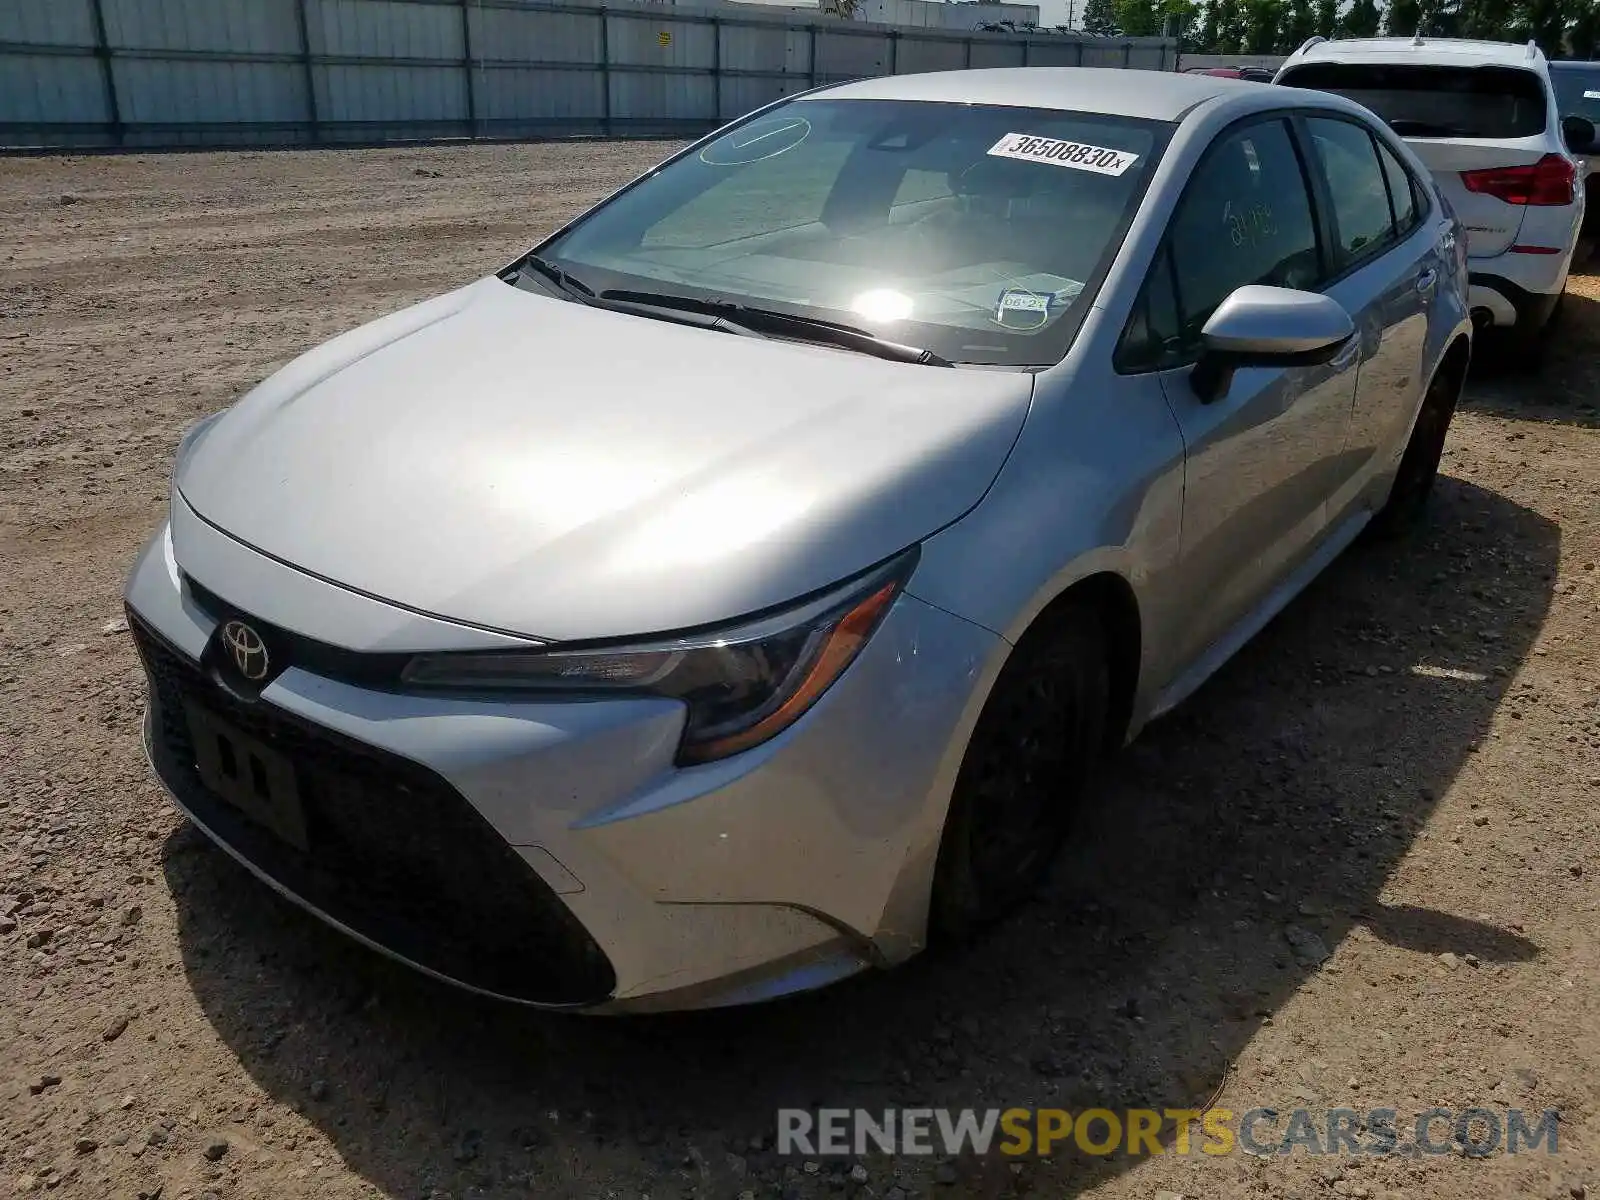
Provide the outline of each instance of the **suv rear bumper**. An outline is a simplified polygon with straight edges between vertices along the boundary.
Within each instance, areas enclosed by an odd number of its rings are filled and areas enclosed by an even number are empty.
[[[1539,329],[1548,321],[1562,293],[1565,274],[1563,270],[1552,291],[1534,291],[1497,274],[1469,271],[1469,304],[1474,313],[1486,309],[1492,314],[1494,326],[1513,326],[1519,329]],[[1566,257],[1562,256],[1557,260],[1565,267]]]

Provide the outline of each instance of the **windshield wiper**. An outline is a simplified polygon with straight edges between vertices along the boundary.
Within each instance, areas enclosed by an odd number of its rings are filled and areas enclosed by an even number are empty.
[[[592,304],[596,296],[595,290],[575,277],[569,272],[550,261],[530,252],[517,263],[515,269],[519,278],[529,269],[537,272],[556,285],[560,291],[581,303]]]
[[[686,296],[630,290],[605,290],[596,295],[597,302],[697,313],[718,318],[730,332],[752,331],[836,346],[895,361],[951,368],[952,361],[928,349],[891,341],[856,327],[731,301],[704,300]]]

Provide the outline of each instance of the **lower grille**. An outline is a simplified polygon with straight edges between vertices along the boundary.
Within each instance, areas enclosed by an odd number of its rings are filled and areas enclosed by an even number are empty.
[[[130,613],[130,628],[149,677],[152,712],[152,758],[164,782],[193,814],[222,841],[292,893],[380,946],[461,983],[532,1003],[576,1005],[599,1003],[615,990],[615,974],[603,951],[550,888],[446,780],[417,764],[310,723],[265,702],[244,702],[231,695]],[[309,851],[302,851],[250,820],[202,783],[185,711],[186,699],[284,756],[292,763],[305,814]]]

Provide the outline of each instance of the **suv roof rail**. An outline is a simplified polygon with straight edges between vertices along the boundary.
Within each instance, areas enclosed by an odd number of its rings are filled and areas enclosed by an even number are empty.
[[[1530,61],[1536,59],[1541,55],[1535,39],[1530,38],[1527,44],[1526,57]]]
[[[1300,46],[1295,52],[1297,55],[1303,53],[1316,44],[1327,42],[1329,39],[1321,35],[1313,35],[1300,45]]]

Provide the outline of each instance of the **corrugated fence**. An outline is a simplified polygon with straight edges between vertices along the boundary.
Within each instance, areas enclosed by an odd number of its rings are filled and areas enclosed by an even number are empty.
[[[1104,65],[1166,70],[1175,66],[1175,44],[1165,39],[1110,39],[909,29],[732,7],[692,9],[645,4],[530,3],[525,0],[0,0],[0,147],[64,147],[280,144],[453,138],[696,134],[779,97],[823,83],[858,77],[966,67]]]

